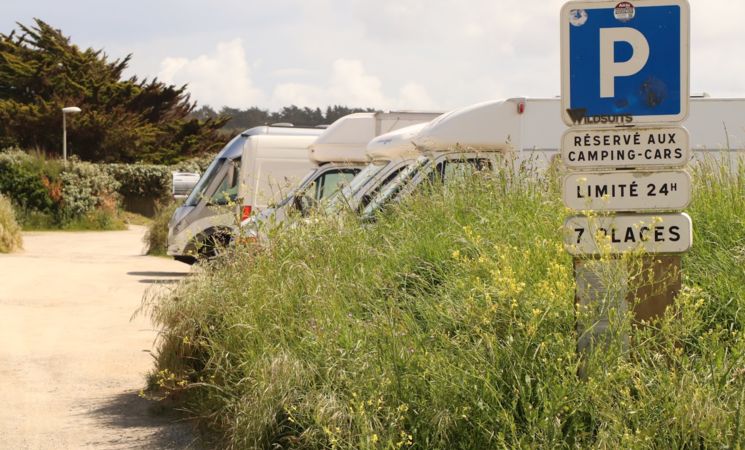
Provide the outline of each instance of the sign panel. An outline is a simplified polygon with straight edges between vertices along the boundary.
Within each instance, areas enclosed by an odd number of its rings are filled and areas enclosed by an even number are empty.
[[[634,128],[588,129],[570,129],[564,133],[561,146],[562,160],[567,168],[604,168],[684,167],[691,159],[689,131],[682,127],[648,128]]]
[[[675,171],[644,171],[634,172],[626,171],[604,172],[572,173],[564,177],[563,198],[566,207],[575,210],[612,211],[672,211],[681,210],[687,207],[691,199],[692,184],[690,175],[684,169]]]
[[[594,217],[576,216],[568,218],[564,225],[564,244],[567,251],[574,256],[609,254],[617,254],[641,249],[649,253],[684,253],[692,247],[692,223],[690,217],[684,213],[662,215],[647,214],[605,216]]]
[[[689,6],[687,0],[641,0],[634,2],[600,1],[579,1],[566,3],[561,11],[562,71],[562,117],[568,126],[591,126],[630,125],[636,123],[681,122],[687,117],[689,92]]]

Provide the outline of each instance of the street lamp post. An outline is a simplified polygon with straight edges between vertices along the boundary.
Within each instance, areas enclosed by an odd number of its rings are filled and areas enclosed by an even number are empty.
[[[66,115],[68,114],[81,113],[81,108],[74,106],[66,107],[62,108],[63,118],[63,159],[66,163],[67,157],[67,148],[66,125]]]

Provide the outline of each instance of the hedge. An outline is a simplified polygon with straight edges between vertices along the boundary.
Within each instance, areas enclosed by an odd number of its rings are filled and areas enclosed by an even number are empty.
[[[203,172],[212,159],[213,155],[192,159],[173,166],[145,164],[95,164],[72,159],[67,162],[46,158],[40,154],[33,154],[14,148],[0,151],[0,192],[10,198],[16,209],[20,220],[25,226],[33,228],[54,228],[63,227],[91,214],[115,215],[117,209],[123,206],[127,210],[150,216],[154,215],[159,204],[170,203],[172,184],[172,171]]]

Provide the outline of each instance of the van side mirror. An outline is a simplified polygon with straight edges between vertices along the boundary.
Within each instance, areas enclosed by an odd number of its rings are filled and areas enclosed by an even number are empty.
[[[182,199],[187,197],[200,178],[200,173],[180,172],[172,172],[172,195],[174,199]]]
[[[299,192],[301,193],[296,194],[293,200],[293,205],[296,210],[300,213],[302,217],[307,217],[316,204],[315,200],[304,192]]]

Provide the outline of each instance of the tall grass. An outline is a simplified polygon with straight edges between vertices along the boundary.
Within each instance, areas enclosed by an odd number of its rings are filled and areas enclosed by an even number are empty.
[[[423,192],[390,209],[373,224],[360,224],[352,217],[317,219],[313,224],[276,230],[268,249],[242,249],[180,285],[173,294],[151,305],[152,318],[163,330],[152,382],[185,397],[184,407],[219,439],[219,445],[232,448],[409,448],[426,449],[527,448],[732,448],[745,446],[745,317],[741,311],[745,305],[745,196],[741,179],[718,175],[710,168],[698,172],[699,185],[691,211],[696,232],[695,249],[684,258],[685,286],[674,307],[658,323],[634,330],[630,346],[618,339],[583,357],[578,354],[572,262],[561,246],[561,225],[567,212],[560,203],[556,176],[477,176],[462,186]],[[576,376],[582,366],[587,377]]]
[[[168,224],[173,214],[178,206],[176,202],[170,200],[165,203],[159,204],[156,209],[156,214],[152,221],[148,225],[148,229],[143,239],[147,247],[147,255],[165,255],[167,250]]]
[[[22,248],[22,239],[20,226],[17,223],[14,210],[10,201],[0,194],[0,253],[9,253]]]

